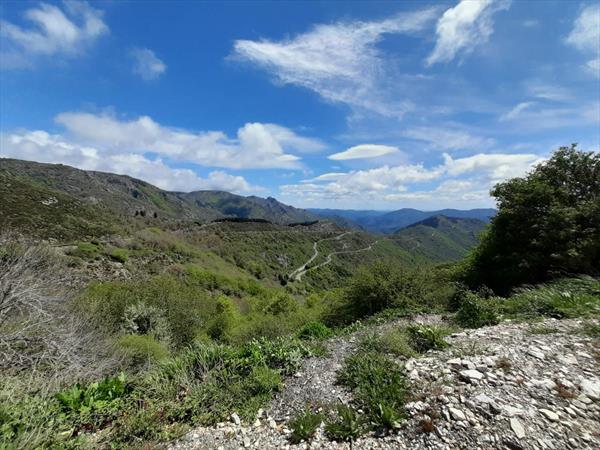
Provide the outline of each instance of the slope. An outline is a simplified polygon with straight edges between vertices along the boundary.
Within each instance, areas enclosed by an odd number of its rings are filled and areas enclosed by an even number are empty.
[[[472,248],[478,243],[478,234],[485,228],[486,223],[477,219],[454,218],[438,215],[423,220],[395,232],[391,237],[394,242],[406,250],[434,261],[446,261],[459,260]]]

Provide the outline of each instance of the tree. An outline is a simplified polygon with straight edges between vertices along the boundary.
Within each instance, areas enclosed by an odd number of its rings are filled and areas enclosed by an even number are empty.
[[[490,193],[497,199],[498,211],[481,243],[470,256],[462,276],[464,281],[472,287],[486,285],[499,294],[505,294],[519,284],[540,282],[555,277],[570,274],[598,274],[600,269],[600,154],[596,152],[581,152],[574,143],[571,147],[562,147],[553,154],[550,159],[540,164],[525,177],[512,179],[496,185]]]

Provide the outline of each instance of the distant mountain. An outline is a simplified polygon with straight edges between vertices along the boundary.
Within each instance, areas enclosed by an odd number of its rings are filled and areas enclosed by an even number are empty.
[[[225,217],[259,218],[282,224],[315,220],[316,216],[304,210],[283,204],[273,198],[245,197],[221,191],[198,191],[189,193],[171,192],[160,189],[146,182],[127,176],[101,172],[80,170],[69,166],[0,158],[0,228],[23,228],[35,231],[48,231],[47,235],[61,237],[80,234],[96,234],[103,230],[110,231],[136,218],[153,219],[160,221],[187,220],[206,222]]]
[[[404,208],[399,210],[389,212],[368,210],[364,211],[354,210],[318,209],[309,209],[309,211],[320,216],[336,221],[336,217],[340,217],[350,220],[349,225],[373,232],[387,234],[391,234],[397,230],[426,219],[430,217],[441,215],[448,217],[463,218],[472,218],[487,222],[495,215],[496,211],[490,208],[466,210],[446,209],[435,211],[425,211],[409,208]]]
[[[478,219],[449,217],[442,215],[435,215],[401,229],[392,234],[390,238],[404,249],[434,261],[446,261],[459,260],[472,248],[478,244],[478,236],[486,226],[486,222]]]

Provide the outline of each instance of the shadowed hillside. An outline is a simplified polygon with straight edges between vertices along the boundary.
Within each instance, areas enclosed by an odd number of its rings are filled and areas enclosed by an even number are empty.
[[[486,223],[477,219],[457,218],[447,217],[443,215],[435,215],[397,231],[391,237],[396,243],[406,250],[423,256],[428,259],[436,261],[460,260],[469,250],[477,245],[479,233],[485,228]]]

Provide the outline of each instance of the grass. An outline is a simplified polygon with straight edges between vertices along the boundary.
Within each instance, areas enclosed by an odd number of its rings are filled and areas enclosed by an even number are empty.
[[[376,352],[406,358],[410,358],[426,352],[430,350],[442,350],[450,345],[443,338],[452,333],[453,329],[442,326],[432,326],[415,324],[408,326],[395,328],[386,332],[379,336],[374,334],[369,334],[361,341],[360,346],[363,350]]]
[[[362,351],[355,354],[346,359],[344,366],[338,373],[337,382],[353,392],[354,399],[358,407],[364,410],[372,428],[388,431],[397,428],[404,415],[404,406],[408,383],[402,371],[401,367],[382,354]]]
[[[312,438],[323,421],[325,416],[321,413],[315,413],[307,409],[297,415],[288,422],[288,426],[291,431],[290,438],[290,442],[294,444],[298,444],[302,442],[309,442]]]

